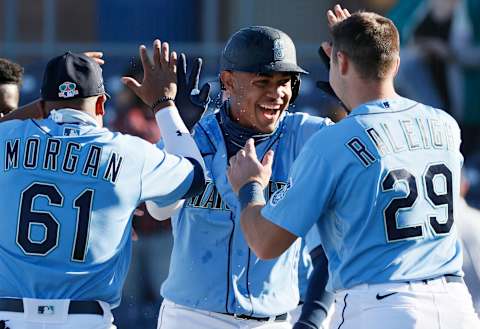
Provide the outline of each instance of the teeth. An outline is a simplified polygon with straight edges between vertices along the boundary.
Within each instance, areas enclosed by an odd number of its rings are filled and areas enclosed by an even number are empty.
[[[282,105],[277,105],[263,104],[265,105],[259,105],[259,107],[263,108],[261,109],[270,110],[279,110],[281,106]]]

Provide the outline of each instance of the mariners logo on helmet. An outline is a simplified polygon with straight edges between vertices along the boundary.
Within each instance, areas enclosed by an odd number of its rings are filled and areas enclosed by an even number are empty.
[[[274,60],[276,61],[283,60],[285,56],[284,49],[284,47],[281,39],[277,39],[273,41]]]
[[[292,96],[290,102],[294,102],[299,92],[300,82],[300,74],[307,74],[309,73],[297,64],[296,51],[294,43],[287,34],[277,29],[266,26],[251,26],[238,31],[230,38],[225,47],[222,54],[220,66],[221,71],[226,70],[257,73],[285,72],[292,73]]]

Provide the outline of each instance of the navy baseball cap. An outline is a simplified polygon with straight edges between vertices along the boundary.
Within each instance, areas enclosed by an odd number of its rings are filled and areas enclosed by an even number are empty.
[[[84,54],[79,54],[70,52],[66,52],[65,54],[55,57],[48,62],[45,69],[41,89],[41,96],[44,101],[59,101],[77,98],[85,98],[105,94],[109,99],[110,97],[105,91],[102,74],[102,70],[99,64]]]

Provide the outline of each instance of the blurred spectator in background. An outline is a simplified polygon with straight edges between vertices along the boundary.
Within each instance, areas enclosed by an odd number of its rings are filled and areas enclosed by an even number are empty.
[[[463,260],[464,258],[463,270],[465,274],[464,279],[467,286],[471,294],[476,312],[480,315],[480,256],[479,252],[480,248],[480,210],[474,208],[468,205],[465,199],[465,197],[470,187],[470,183],[467,176],[464,172],[462,175],[461,190],[461,199],[459,204],[457,226],[458,224],[458,232],[463,248]]]
[[[467,157],[480,142],[480,134],[477,133],[480,128],[480,77],[480,21],[478,17],[480,10],[480,0],[402,0],[392,9],[390,16],[399,29],[403,47],[401,54],[402,65],[396,81],[398,88],[405,96],[436,107],[445,109],[453,115],[461,125],[462,133],[462,151]]]
[[[10,112],[18,107],[20,90],[21,87],[24,70],[20,65],[9,60],[4,58],[0,58],[0,117]]]
[[[464,168],[466,179],[468,182],[468,189],[465,195],[465,198],[469,206],[471,206],[477,209],[480,209],[480,153],[476,153],[467,160],[464,165]],[[480,237],[480,231],[479,233]]]
[[[162,299],[159,288],[168,275],[171,250],[173,241],[171,231],[170,220],[157,221],[146,211],[145,204],[142,204],[135,213],[133,220],[133,227],[138,237],[133,244],[131,265],[124,285],[122,303],[114,312],[117,326],[121,328],[155,328],[159,309]],[[115,102],[116,116],[112,124],[112,129],[142,138],[152,143],[157,143],[160,138],[160,133],[152,111],[129,89],[125,87],[115,95]],[[123,76],[130,76],[142,82],[143,73],[142,66],[139,61],[133,61]]]

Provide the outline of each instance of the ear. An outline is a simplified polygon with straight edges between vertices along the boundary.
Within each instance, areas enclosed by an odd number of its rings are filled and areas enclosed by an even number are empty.
[[[97,97],[95,107],[95,114],[103,116],[105,113],[104,105],[106,100],[106,96],[105,95],[101,95]]]
[[[395,68],[394,75],[392,76],[396,77],[398,73],[400,65],[400,60],[401,62],[400,56],[398,56],[396,61],[395,64]]]
[[[337,51],[335,55],[337,58],[338,65],[339,69],[341,75],[346,75],[348,71],[349,67],[349,59],[347,55],[343,52],[341,51]]]
[[[232,72],[228,71],[222,71],[220,74],[220,78],[221,82],[226,90],[226,91],[231,92],[229,91],[233,90],[234,81]]]

